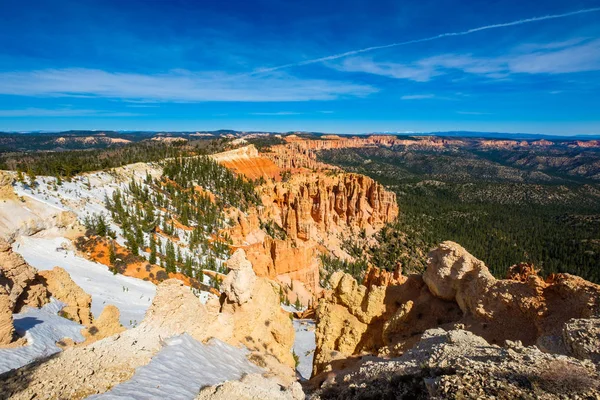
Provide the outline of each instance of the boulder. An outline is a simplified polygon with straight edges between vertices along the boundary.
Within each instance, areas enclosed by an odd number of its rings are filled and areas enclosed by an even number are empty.
[[[66,305],[61,312],[64,317],[72,320],[86,326],[90,326],[92,322],[91,307],[91,296],[81,289],[71,278],[67,271],[59,267],[53,268],[55,269],[37,272],[43,282],[49,294]]]
[[[447,300],[455,300],[460,286],[463,282],[477,277],[488,282],[492,283],[496,280],[491,274],[483,262],[474,257],[461,246],[453,242],[447,241],[442,243],[428,255],[428,266],[423,275],[423,279],[432,293],[438,297]]]
[[[315,336],[316,344],[313,368],[313,375],[340,366],[343,359],[366,353],[375,354],[397,355],[409,348],[419,339],[423,331],[446,324],[451,324],[461,319],[462,313],[457,304],[440,299],[431,294],[420,276],[411,275],[399,280],[400,284],[378,286],[373,284],[368,287],[361,285],[350,275],[338,271],[331,275],[329,282],[330,290],[326,292],[316,308],[316,324]]]
[[[246,255],[243,249],[237,249],[227,263],[227,265],[231,272],[227,276],[223,281],[221,288],[230,301],[240,304],[246,303],[250,300],[256,280],[256,274],[255,274],[251,263],[247,260]]]
[[[515,399],[600,398],[599,376],[592,364],[568,357],[544,353],[535,347],[527,347],[518,342],[508,342],[506,348],[490,344],[484,339],[466,330],[446,330],[437,328],[425,331],[416,346],[398,358],[390,359],[371,357],[365,358],[347,369],[325,373],[312,379],[310,383],[318,388],[307,397],[312,400],[323,399],[346,399],[385,398],[387,394],[390,398],[439,399]]]
[[[27,263],[20,254],[13,252],[10,243],[0,239],[0,286],[4,287],[9,297],[12,309],[14,308],[19,298],[25,290],[27,285],[35,278],[36,270]]]
[[[595,363],[600,365],[600,318],[592,318],[590,319],[571,319],[564,325],[563,332],[563,339],[569,355],[579,359],[589,359]]]
[[[27,286],[35,277],[35,269],[25,262],[22,256],[12,251],[11,245],[7,242],[0,239],[0,345],[7,345],[11,343],[14,338],[14,327],[12,314],[17,311],[19,299],[23,294]],[[0,175],[0,179],[5,179],[5,175]]]
[[[232,337],[228,340],[235,344],[243,344],[250,350],[268,353],[273,355],[282,363],[291,367],[295,366],[291,351],[295,335],[293,326],[288,314],[280,308],[279,286],[272,281],[262,278],[258,278],[255,283],[251,295],[251,300],[245,303],[232,302],[227,297],[222,304],[221,315],[230,315],[232,326]]]
[[[119,309],[113,305],[106,305],[98,318],[94,319],[92,325],[82,331],[82,333],[86,339],[84,344],[88,344],[95,341],[120,333],[126,330],[121,324],[119,319],[120,315]]]
[[[341,364],[340,359],[367,354],[395,356],[405,351],[415,344],[424,330],[440,327],[447,329],[460,326],[494,344],[503,345],[508,341],[520,342],[528,346],[535,345],[547,352],[572,354],[577,357],[595,359],[596,355],[592,349],[597,343],[593,332],[600,310],[600,286],[569,274],[556,274],[544,281],[530,265],[517,265],[511,269],[511,279],[495,279],[482,261],[477,259],[456,243],[444,242],[429,254],[428,266],[422,278],[416,275],[409,275],[398,284],[379,286],[371,283],[373,278],[367,279],[368,286],[359,285],[350,275],[337,272],[332,275],[329,282],[331,288],[320,301],[316,311],[316,344],[313,374],[333,369]],[[563,333],[563,326],[573,318],[587,320],[576,323],[571,322]],[[382,283],[389,283],[387,277]],[[583,336],[588,331],[592,334]]]

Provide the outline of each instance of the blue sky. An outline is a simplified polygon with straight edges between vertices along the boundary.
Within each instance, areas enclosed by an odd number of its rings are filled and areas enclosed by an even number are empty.
[[[139,0],[113,1],[57,1],[0,0],[0,130],[77,129],[203,130],[224,128],[244,130],[309,130],[341,133],[467,130],[561,134],[600,134],[600,1],[584,0],[558,1],[497,0],[483,1],[422,0],[418,1],[219,1]]]

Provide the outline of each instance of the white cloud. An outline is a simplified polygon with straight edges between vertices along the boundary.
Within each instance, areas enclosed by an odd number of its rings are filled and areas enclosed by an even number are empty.
[[[415,95],[405,95],[400,98],[403,100],[413,100],[428,99],[433,98],[436,96],[432,94],[417,94]]]
[[[594,8],[582,9],[560,14],[549,15],[533,17],[513,21],[482,26],[458,32],[448,32],[424,38],[368,47],[322,57],[272,67],[256,69],[253,73],[259,73],[270,72],[282,69],[325,62],[357,55],[378,50],[426,42],[433,41],[449,37],[463,36],[482,31],[526,24],[534,22],[557,19],[583,14],[599,12],[600,6]]]
[[[376,62],[371,59],[356,57],[346,59],[339,65],[333,67],[339,70],[349,72],[360,72],[390,77],[390,78],[405,79],[421,82],[429,81],[434,76],[442,74],[442,72],[438,72],[433,66],[427,66],[418,64],[414,65],[408,65],[399,63],[387,62]]]
[[[486,112],[468,111],[457,111],[458,114],[467,115],[489,115],[491,114]]]
[[[3,117],[69,117],[86,116],[109,117],[127,117],[140,116],[145,114],[125,112],[116,112],[100,110],[84,109],[54,109],[32,108],[26,108],[24,109],[16,109],[0,110],[0,118]]]
[[[600,70],[600,38],[589,42],[569,47],[564,47],[556,51],[538,51],[528,54],[519,55],[507,60],[507,65],[509,70],[514,73],[526,73],[533,74],[537,73],[554,74],[581,72]]]
[[[196,73],[178,70],[163,74],[148,75],[133,73],[116,73],[90,69],[70,68],[0,73],[0,94],[30,96],[77,97],[84,96],[125,99],[144,102],[151,101],[175,102],[226,101],[242,101],[251,102],[329,100],[345,96],[363,96],[376,92],[377,88],[367,85],[320,79],[301,79],[282,73],[276,73],[266,76],[234,75],[217,72],[204,72]]]
[[[279,112],[258,112],[248,113],[251,115],[270,116],[278,116],[295,115],[299,115],[303,113],[297,112],[281,111]]]
[[[399,79],[406,79],[419,82],[425,82],[430,80],[434,77],[458,70],[468,74],[482,76],[493,79],[504,79],[513,74],[559,74],[592,71],[600,70],[600,39],[588,40],[579,38],[558,42],[543,44],[535,44],[519,46],[516,50],[506,55],[494,57],[478,57],[471,54],[444,54],[426,58],[409,63],[376,62],[371,59],[360,58],[356,57],[344,60],[341,64],[333,67],[339,70],[354,72],[361,72]]]

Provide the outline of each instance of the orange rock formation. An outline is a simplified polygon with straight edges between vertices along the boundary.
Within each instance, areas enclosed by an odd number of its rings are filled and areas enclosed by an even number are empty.
[[[261,177],[266,179],[271,178],[278,179],[280,175],[280,169],[273,161],[266,157],[259,155],[258,151],[254,145],[244,147],[217,154],[213,156],[216,161],[238,174],[242,174],[251,179],[257,179]]]
[[[261,194],[263,206],[244,213],[234,211],[230,217],[237,222],[229,232],[234,242],[234,247],[243,247],[257,274],[287,283],[291,287],[293,281],[299,281],[312,293],[319,292],[319,253],[330,251],[342,257],[348,257],[341,249],[341,239],[362,231],[371,236],[385,224],[394,220],[399,215],[395,195],[370,178],[358,174],[313,172],[300,173],[307,164],[301,161],[296,166],[293,161],[290,165],[297,168],[291,178],[285,182],[270,180],[258,189]],[[273,162],[259,154],[252,145],[243,148],[215,155],[215,160],[232,169],[249,177],[264,176],[263,164],[266,159],[271,163],[270,171],[281,171]],[[302,297],[305,305],[310,299],[296,292],[292,298]],[[347,139],[336,139],[331,142],[341,142]],[[301,160],[301,156],[293,159]]]
[[[508,341],[519,341],[528,346],[535,345],[545,351],[563,353],[570,347],[563,337],[564,327],[574,319],[595,319],[600,313],[600,286],[568,274],[557,274],[547,281],[539,277],[531,266],[522,263],[510,269],[511,279],[500,280],[493,277],[483,262],[470,254],[461,246],[452,242],[444,242],[429,254],[428,266],[423,276],[413,275],[389,280],[390,284],[364,286],[357,283],[350,275],[337,272],[331,276],[330,283],[332,290],[325,293],[318,305],[314,373],[325,371],[330,363],[363,353],[396,355],[413,346],[425,330],[437,327],[452,329],[458,327],[472,332],[493,344],[503,345]],[[388,283],[387,274],[371,270],[367,275],[366,282]]]

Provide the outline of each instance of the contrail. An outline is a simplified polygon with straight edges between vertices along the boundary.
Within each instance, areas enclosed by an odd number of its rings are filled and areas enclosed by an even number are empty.
[[[533,22],[567,17],[575,15],[600,11],[600,7],[593,8],[583,9],[566,13],[528,18],[515,21],[490,25],[474,28],[465,31],[457,32],[443,33],[438,35],[425,38],[393,43],[385,45],[375,46],[365,48],[314,59],[267,68],[256,69],[252,74],[264,73],[287,68],[306,65],[328,61],[371,51],[406,45],[431,41],[447,37],[467,35],[476,32],[492,29],[524,24]]]

